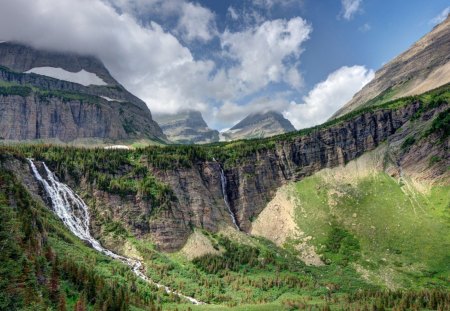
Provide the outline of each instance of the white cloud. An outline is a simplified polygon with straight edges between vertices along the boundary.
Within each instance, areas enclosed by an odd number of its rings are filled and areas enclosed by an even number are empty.
[[[236,79],[241,93],[250,93],[267,85],[272,82],[281,82],[285,76],[291,77],[285,80],[293,87],[298,87],[301,82],[300,73],[292,71],[285,63],[288,57],[298,59],[302,51],[301,44],[309,38],[312,28],[306,21],[299,17],[288,20],[277,19],[277,20],[267,21],[258,26],[253,27],[240,32],[233,33],[226,31],[222,34],[221,39],[222,47],[226,52],[229,57],[238,62],[238,65],[233,67],[228,71],[228,75]]]
[[[151,22],[147,25],[139,24],[124,8],[121,15],[105,2],[98,0],[39,0],[31,2],[27,0],[16,0],[3,4],[0,13],[0,37],[5,40],[25,42],[37,48],[96,55],[102,60],[115,78],[148,104],[152,111],[159,112],[163,111],[172,112],[187,106],[204,108],[207,92],[204,88],[210,83],[210,75],[216,64],[210,61],[196,61],[189,50],[181,44],[175,36],[165,31],[159,24]],[[200,32],[198,36],[207,36]],[[230,90],[225,86],[222,90]]]
[[[372,28],[369,23],[365,23],[365,24],[359,27],[358,29],[359,31],[364,33],[370,31]]]
[[[450,6],[448,7],[447,7],[439,14],[432,19],[430,20],[430,24],[435,25],[443,22],[448,16],[450,12]]]
[[[213,60],[196,60],[188,48],[179,42],[176,36],[156,22],[143,23],[138,21],[135,14],[154,8],[160,15],[177,16],[174,27],[190,40],[209,40],[216,30],[210,22],[208,29],[197,26],[195,18],[182,22],[182,15],[206,16],[205,20],[215,20],[214,14],[204,10],[196,4],[186,3],[186,10],[177,6],[184,0],[107,0],[33,0],[15,0],[3,4],[0,13],[0,36],[2,40],[27,42],[33,47],[96,55],[103,61],[114,77],[132,92],[144,100],[155,113],[173,112],[188,108],[201,110],[210,124],[225,126],[233,124],[252,112],[271,109],[283,112],[299,128],[322,122],[341,106],[372,77],[373,72],[359,66],[344,67],[331,74],[326,81],[320,83],[305,97],[302,105],[290,103],[280,94],[254,100],[247,104],[240,104],[246,96],[253,98],[272,83],[287,83],[291,90],[302,88],[303,80],[299,67],[303,44],[308,38],[313,28],[299,16],[288,20],[283,19],[264,21],[239,32],[226,31],[220,35],[222,54],[229,62],[219,67]],[[114,1],[115,9],[108,4]],[[212,100],[218,108],[212,108]]]
[[[295,0],[253,0],[253,4],[256,6],[268,9],[270,10],[272,7],[277,5],[279,6],[286,7],[295,4],[301,5],[303,1]]]
[[[350,67],[344,66],[330,74],[327,79],[317,84],[303,99],[303,104],[297,104],[292,101],[283,113],[286,118],[288,118],[297,129],[313,126],[321,123],[325,121],[336,111],[352,98],[354,94],[370,81],[374,76],[374,71],[366,69],[365,66],[355,66]]]
[[[243,106],[231,101],[226,101],[223,105],[205,113],[205,118],[209,120],[215,120],[220,119],[221,122],[232,126],[248,115],[255,112],[265,112],[271,110],[280,112],[298,129],[310,127],[324,122],[335,112],[351,99],[353,95],[357,92],[374,77],[374,71],[367,69],[363,66],[356,65],[351,67],[344,66],[333,72],[323,81],[318,83],[314,87],[307,95],[303,97],[301,105],[287,99],[286,94],[280,94],[269,97],[260,97]]]
[[[231,18],[231,19],[236,20],[239,18],[239,15],[235,8],[234,9],[231,5],[229,8],[228,6],[227,12]]]
[[[183,36],[187,41],[192,41],[197,39],[203,41],[208,41],[212,39],[217,33],[214,14],[210,10],[203,7],[199,5],[188,2],[184,2],[182,6],[182,10],[177,29]]]
[[[360,7],[362,3],[362,0],[341,0],[342,10],[342,15],[344,19],[348,20],[352,19],[352,18],[356,13],[360,11]]]
[[[181,36],[188,42],[196,40],[205,41],[211,40],[217,33],[214,13],[210,10],[196,3],[188,2],[185,0],[104,0],[110,3],[121,11],[142,19],[155,18],[163,19],[172,18],[176,18],[177,24],[174,29],[168,29],[175,34]]]

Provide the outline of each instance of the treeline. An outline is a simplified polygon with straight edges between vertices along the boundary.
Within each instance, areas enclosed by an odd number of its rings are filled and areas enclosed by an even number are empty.
[[[398,311],[409,310],[438,310],[442,311],[446,310],[450,310],[450,293],[448,290],[438,289],[426,289],[422,290],[416,290],[378,291],[365,290],[357,291],[346,296],[347,303],[355,303],[364,304],[366,302],[372,305],[373,309],[380,310],[384,310],[389,309]]]
[[[374,290],[362,290],[350,294],[342,295],[326,295],[322,297],[323,301],[318,303],[310,296],[282,300],[282,304],[289,310],[299,310],[322,311],[336,310],[351,311],[384,311],[390,310],[394,311],[421,310],[435,310],[439,311],[450,310],[450,293],[447,291],[436,289],[412,291],[414,290],[398,290],[394,291]]]
[[[172,202],[176,201],[176,197],[172,189],[166,184],[157,179],[142,159],[142,154],[139,150],[135,152],[123,150],[107,150],[99,148],[89,149],[47,145],[21,145],[17,146],[4,146],[0,148],[4,156],[8,153],[22,158],[29,157],[39,160],[44,161],[49,167],[62,181],[78,185],[84,177],[90,185],[100,190],[110,193],[122,196],[133,195],[139,195],[143,198],[150,201],[152,206],[156,209],[165,209],[169,207]]]

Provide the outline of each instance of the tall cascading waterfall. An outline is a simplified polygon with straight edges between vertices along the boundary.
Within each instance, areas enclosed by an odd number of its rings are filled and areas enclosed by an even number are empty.
[[[90,243],[94,249],[112,258],[120,261],[128,265],[132,270],[134,274],[146,282],[159,288],[163,288],[167,293],[176,295],[189,301],[194,304],[203,304],[203,302],[182,294],[152,280],[144,274],[142,262],[138,260],[119,255],[105,248],[90,234],[89,225],[90,221],[88,208],[84,201],[64,183],[59,182],[57,178],[48,168],[43,161],[42,164],[48,178],[44,178],[39,172],[32,159],[28,159],[30,166],[35,177],[43,186],[45,191],[51,200],[54,213],[60,218],[68,229],[75,235],[81,239]]]
[[[240,231],[241,230],[238,224],[234,213],[231,208],[226,190],[227,186],[227,180],[224,172],[222,168],[223,167],[220,167],[221,175],[221,183],[222,193],[225,204],[227,207],[233,223],[235,225],[236,229]]]

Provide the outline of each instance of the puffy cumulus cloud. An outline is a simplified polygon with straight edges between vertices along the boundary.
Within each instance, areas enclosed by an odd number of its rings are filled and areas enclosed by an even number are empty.
[[[103,61],[114,77],[132,92],[144,100],[154,113],[173,113],[187,108],[201,110],[211,125],[230,126],[252,112],[270,110],[284,111],[285,115],[292,120],[297,127],[305,127],[324,120],[347,100],[370,79],[373,73],[360,66],[342,68],[329,76],[326,81],[318,84],[304,99],[304,105],[289,103],[281,93],[270,98],[256,98],[271,84],[285,84],[290,91],[301,88],[303,80],[299,67],[303,43],[309,36],[313,28],[301,17],[265,21],[235,32],[226,31],[222,34],[218,34],[212,22],[214,14],[196,4],[180,0],[33,0],[16,0],[3,3],[0,12],[0,39],[10,41],[21,41],[38,48],[95,55]],[[226,60],[219,65],[212,60],[204,59],[195,59],[191,52],[176,36],[178,31],[187,40],[210,40],[212,36],[218,35],[221,43],[219,52]],[[168,16],[177,16],[173,24],[172,33],[154,21],[144,23],[139,17],[146,10],[154,10],[153,13]],[[209,21],[209,26],[199,26],[200,21]],[[257,99],[245,104],[245,98]]]
[[[3,3],[0,13],[0,39],[24,42],[38,48],[95,55],[101,59],[114,77],[122,83],[132,92],[146,101],[152,111],[174,112],[179,109],[188,106],[204,106],[205,90],[200,89],[209,83],[211,72],[215,65],[210,61],[196,61],[187,47],[182,45],[176,37],[163,29],[160,25],[154,22],[142,25],[129,12],[133,9],[122,7],[121,11],[115,9],[107,2],[99,0],[36,0],[31,2],[27,0],[17,0]]]
[[[197,4],[190,3],[185,1],[182,6],[181,15],[179,20],[177,29],[187,41],[200,40],[204,41],[208,41],[212,39],[217,33],[215,22],[214,15],[210,10],[203,7]]]
[[[447,7],[439,14],[430,20],[430,24],[435,25],[436,25],[443,22],[449,15],[450,13],[450,6],[448,7]]]
[[[352,98],[354,94],[370,81],[374,76],[374,71],[361,66],[356,65],[351,67],[345,66],[340,68],[329,75],[324,81],[317,83],[309,93],[303,97],[301,105],[287,99],[291,93],[280,93],[274,96],[257,98],[245,105],[241,105],[231,101],[226,101],[223,105],[205,113],[205,117],[209,120],[221,121],[218,123],[229,126],[235,124],[248,115],[255,112],[265,112],[271,110],[280,112],[298,129],[310,127],[324,122],[336,111],[340,108]]]
[[[325,121],[336,111],[352,98],[354,94],[370,81],[374,76],[374,71],[358,65],[350,67],[344,66],[330,74],[327,79],[317,84],[303,99],[303,104],[297,104],[292,101],[283,112],[284,116],[290,120],[297,129],[313,126],[321,123]]]
[[[360,7],[362,3],[362,0],[341,0],[342,10],[342,17],[347,20],[350,20],[356,13],[360,11]]]
[[[150,18],[157,20],[166,20],[173,17],[177,24],[171,29],[167,29],[176,35],[180,35],[183,39],[189,42],[195,40],[208,41],[217,35],[217,30],[214,13],[210,10],[196,3],[188,2],[184,0],[104,0],[110,3],[121,12],[125,12],[142,20]]]
[[[284,63],[289,58],[297,61],[302,51],[301,44],[309,38],[312,28],[304,19],[297,17],[289,20],[278,19],[265,22],[258,26],[252,27],[243,31],[232,33],[226,30],[221,36],[221,43],[226,55],[239,64],[228,70],[228,75],[234,77],[239,85],[239,90],[244,93],[252,92],[265,86],[272,82],[286,81],[293,87],[298,88],[301,84],[302,79],[300,73]],[[285,76],[289,78],[284,79]]]

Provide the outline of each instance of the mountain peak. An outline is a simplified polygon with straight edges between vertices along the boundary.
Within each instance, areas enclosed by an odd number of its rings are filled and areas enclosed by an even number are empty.
[[[165,114],[153,116],[158,123],[169,140],[175,143],[187,144],[200,143],[207,143],[219,141],[219,132],[215,130],[210,129],[204,120],[201,112],[194,110],[187,110],[172,114]]]
[[[271,110],[264,112],[257,112],[249,115],[235,125],[229,130],[223,133],[223,137],[227,140],[229,140],[259,138],[268,137],[293,131],[297,130],[281,113]]]
[[[338,117],[358,108],[366,106],[379,104],[402,97],[416,95],[420,94],[443,85],[450,83],[450,15],[443,22],[435,26],[432,31],[428,33],[412,45],[409,49],[402,53],[385,65],[375,73],[374,79],[365,86],[345,105],[335,113],[333,117]]]

